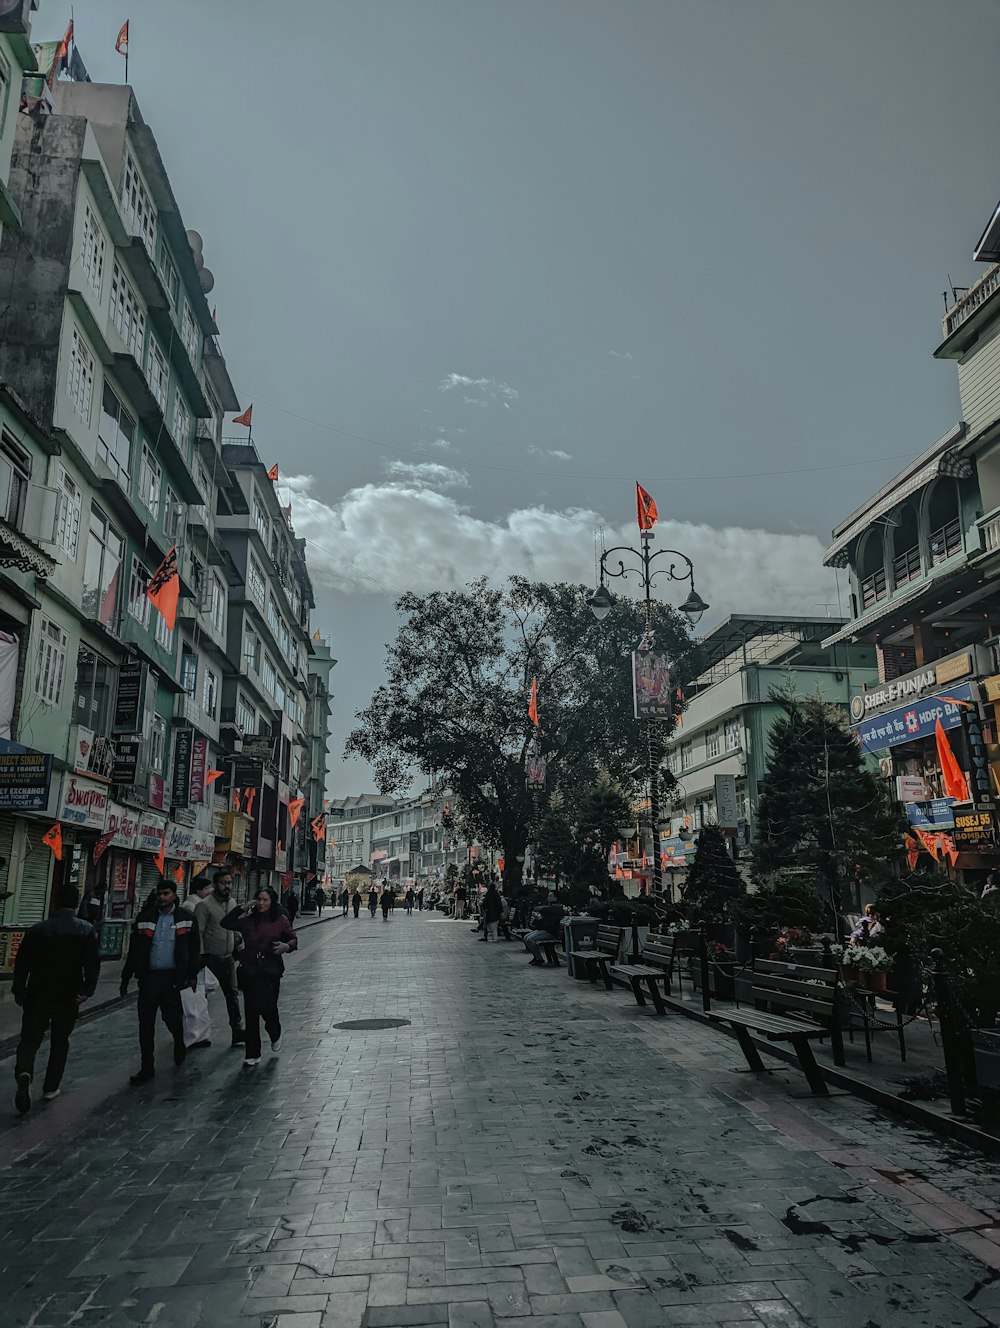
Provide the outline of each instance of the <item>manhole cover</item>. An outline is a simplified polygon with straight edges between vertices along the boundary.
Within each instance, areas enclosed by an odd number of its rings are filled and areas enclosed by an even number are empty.
[[[408,1025],[412,1022],[407,1019],[387,1018],[385,1019],[365,1019],[349,1021],[335,1024],[335,1028],[344,1030],[359,1031],[380,1030]]]

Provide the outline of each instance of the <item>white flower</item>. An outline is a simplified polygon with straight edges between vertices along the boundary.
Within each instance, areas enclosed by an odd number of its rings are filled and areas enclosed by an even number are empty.
[[[869,947],[856,947],[852,954],[852,961],[855,967],[863,971],[885,971],[892,967],[893,959],[884,948],[877,946]]]

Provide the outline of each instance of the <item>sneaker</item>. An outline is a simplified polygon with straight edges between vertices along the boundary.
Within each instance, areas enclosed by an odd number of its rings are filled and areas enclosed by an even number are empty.
[[[278,1038],[271,1040],[270,1045],[272,1052],[276,1053],[280,1052],[282,1045],[282,1038],[280,1034]]]
[[[59,1087],[54,1089],[43,1091],[43,1100],[48,1102],[54,1100],[60,1096],[61,1090]]]
[[[186,1048],[182,1040],[174,1042],[174,1047],[173,1058],[175,1066],[179,1067],[184,1064],[186,1057]]]
[[[232,1031],[231,1047],[237,1047],[244,1045],[246,1040],[246,1032],[241,1028],[237,1028]]]
[[[188,1050],[210,1048],[212,1044],[210,1039],[203,1039],[196,1042],[189,1047]]]
[[[532,958],[528,966],[546,966],[545,961]]]
[[[19,1114],[23,1115],[30,1111],[31,1105],[30,1087],[31,1075],[25,1072],[17,1075],[17,1086],[14,1101],[15,1107]]]
[[[151,1067],[143,1067],[136,1073],[131,1076],[129,1081],[132,1086],[140,1086],[153,1080],[155,1076],[155,1070]]]
[[[260,1064],[260,1057],[255,1058],[245,1058],[243,1064],[245,1068],[254,1067]]]

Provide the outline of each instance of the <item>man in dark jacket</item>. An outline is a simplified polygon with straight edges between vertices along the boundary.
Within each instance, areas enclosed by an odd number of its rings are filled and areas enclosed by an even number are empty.
[[[525,947],[532,955],[531,966],[545,966],[546,962],[542,953],[542,944],[560,941],[561,920],[565,915],[565,911],[558,903],[557,896],[550,891],[545,905],[539,910],[537,915],[538,929],[530,932],[524,936]]]
[[[123,997],[133,974],[138,978],[138,1016],[141,1065],[138,1072],[130,1078],[130,1084],[137,1086],[152,1080],[155,1074],[154,1055],[156,1014],[160,1013],[174,1041],[174,1064],[179,1067],[185,1060],[181,990],[186,987],[195,988],[201,963],[198,927],[193,914],[178,905],[175,887],[168,879],[161,879],[156,891],[156,903],[141,910],[134,926],[128,955],[122,974],[120,990]]]
[[[30,1089],[35,1059],[46,1030],[50,1029],[50,1050],[43,1086],[43,1098],[48,1101],[58,1096],[69,1049],[69,1041],[80,1004],[94,994],[100,971],[97,933],[91,924],[75,916],[80,893],[71,885],[62,885],[56,893],[56,911],[49,918],[31,927],[23,938],[15,960],[12,994],[16,1003],[23,1008],[21,1035],[15,1062],[16,1091],[15,1106],[22,1115],[31,1109]]]

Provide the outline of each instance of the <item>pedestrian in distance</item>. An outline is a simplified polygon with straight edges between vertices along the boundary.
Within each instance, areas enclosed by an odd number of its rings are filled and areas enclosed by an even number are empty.
[[[497,890],[501,908],[501,916],[498,922],[498,929],[505,941],[510,942],[512,938],[509,925],[511,910],[510,904],[503,893],[502,885],[498,885]]]
[[[235,907],[222,921],[223,928],[240,934],[244,943],[239,953],[239,985],[244,997],[246,1036],[244,1067],[258,1066],[261,1056],[261,1021],[269,1037],[272,1052],[280,1052],[282,1036],[278,1007],[281,979],[285,970],[282,956],[298,948],[297,937],[275,894],[263,886],[258,892],[253,903],[245,911]]]
[[[558,943],[562,919],[565,915],[565,911],[558,903],[557,896],[550,891],[547,898],[547,902],[539,911],[537,917],[537,928],[526,934],[524,938],[525,947],[532,956],[531,966],[545,966],[546,962],[542,952],[542,945],[550,943]],[[558,967],[558,960],[548,962]]]
[[[196,986],[201,960],[198,928],[193,914],[179,905],[174,884],[163,878],[156,889],[156,903],[151,907],[143,907],[134,924],[128,955],[122,972],[120,993],[124,998],[132,975],[138,979],[138,1012],[140,1068],[129,1080],[134,1087],[153,1080],[155,1073],[155,1018],[160,1014],[174,1042],[174,1065],[180,1067],[186,1058],[181,990]]]
[[[362,901],[362,896],[358,887],[356,886],[353,892],[352,899],[353,913],[356,920],[359,916],[360,908]]]
[[[222,922],[233,907],[231,895],[233,876],[229,868],[221,868],[215,872],[212,891],[198,905],[195,912],[204,966],[217,978],[225,1000],[231,1032],[231,1047],[243,1046],[245,1039],[237,986],[235,957],[240,938],[231,931],[223,928]]]
[[[286,897],[285,906],[291,925],[294,927],[296,917],[299,911],[300,906],[298,897],[293,887],[288,892]]]
[[[368,904],[371,917],[374,918],[378,907],[378,893],[374,885],[369,889]]]
[[[453,910],[453,919],[460,920],[464,918],[467,893],[464,885],[459,884],[454,891]]]
[[[340,902],[342,909],[342,916],[347,916],[349,908],[349,892],[346,886],[342,890],[340,896]]]
[[[11,995],[22,1010],[21,1033],[15,1060],[15,1107],[22,1116],[31,1108],[30,1086],[33,1078],[35,1059],[45,1033],[48,1029],[51,1042],[42,1093],[47,1102],[58,1096],[69,1050],[69,1043],[80,1005],[94,994],[100,972],[97,932],[91,924],[76,916],[80,892],[67,883],[56,890],[56,910],[50,917],[32,926],[24,935],[15,960]]]
[[[184,988],[181,994],[184,1022],[184,1034],[185,1044],[188,1049],[208,1049],[211,1045],[211,1017],[207,997],[204,960],[197,984],[194,989]],[[200,873],[190,881],[188,894],[182,905],[197,916],[197,906],[212,892],[213,883],[205,873]]]
[[[487,942],[491,939],[496,941],[498,924],[503,915],[503,907],[501,899],[495,885],[491,882],[487,889],[483,900],[481,913],[484,931],[481,941]]]
[[[415,896],[412,887],[409,887],[406,892],[404,899],[405,907],[407,915],[412,915],[413,908],[415,900]]]
[[[418,891],[416,896],[417,900],[418,911],[423,911],[424,905],[424,887],[421,887]]]
[[[315,891],[314,896],[317,908],[317,917],[321,916],[323,908],[326,902],[326,894],[322,887],[318,887]]]
[[[392,906],[392,902],[393,896],[390,888],[387,884],[382,893],[380,902],[384,921],[388,919],[389,913]]]
[[[390,911],[394,912],[397,903],[395,887],[390,885],[389,887],[389,901]]]

